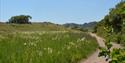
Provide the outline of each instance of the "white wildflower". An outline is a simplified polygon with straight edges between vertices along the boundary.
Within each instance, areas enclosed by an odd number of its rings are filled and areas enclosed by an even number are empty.
[[[52,48],[49,48],[48,46],[48,52],[49,54],[53,52]]]
[[[37,46],[36,43],[31,42],[31,43],[28,44],[32,46]]]
[[[69,46],[67,47],[68,51],[71,47]]]
[[[27,45],[27,43],[24,43],[24,45]]]
[[[77,40],[77,42],[80,42],[85,40],[85,37],[82,38]]]
[[[83,41],[85,40],[85,37],[84,37],[80,40]]]
[[[75,45],[75,43],[73,42],[69,42],[70,45]]]

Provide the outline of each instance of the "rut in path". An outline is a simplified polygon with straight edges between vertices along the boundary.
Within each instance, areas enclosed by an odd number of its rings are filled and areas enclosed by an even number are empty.
[[[86,59],[81,60],[79,63],[109,63],[107,62],[106,62],[104,57],[98,57],[98,55],[100,51],[98,48],[95,52]],[[104,39],[96,35],[97,34],[90,33],[91,36],[95,37],[100,47],[105,47]],[[113,47],[111,48],[120,48],[122,47],[118,44],[114,43],[112,43]]]

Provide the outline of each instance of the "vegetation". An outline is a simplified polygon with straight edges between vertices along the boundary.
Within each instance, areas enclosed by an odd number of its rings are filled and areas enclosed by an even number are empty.
[[[96,39],[85,33],[79,32],[75,32],[57,31],[42,31],[36,32],[27,31],[23,32],[19,32],[5,33],[6,34],[2,33],[0,35],[0,63],[76,63],[81,59],[85,58],[90,54],[96,50],[97,46]]]
[[[110,63],[125,63],[125,49],[120,49],[122,48],[116,49],[115,47],[112,51],[111,46],[112,48],[111,39],[112,37],[110,35],[112,32],[107,31],[109,34],[106,36],[110,38],[106,39],[105,46],[106,44],[106,48],[100,48],[101,52],[99,53],[99,57],[102,56],[106,57],[106,61],[108,61]],[[108,27],[108,29],[109,29],[109,28]]]
[[[20,31],[18,32],[25,31],[32,31],[30,32],[35,31],[77,31],[75,30],[70,29],[63,27],[63,26],[50,23],[44,22],[42,22],[40,23],[25,24],[2,24],[4,23],[0,24],[0,32],[9,32],[7,33],[12,32],[18,31],[16,32]]]
[[[109,14],[105,16],[105,18],[100,21],[96,26],[95,28],[95,32],[96,32],[100,35],[106,38],[110,38],[106,36],[110,33],[108,32],[112,32],[111,36],[112,34],[112,40],[110,41],[119,42],[125,45],[125,1],[124,0],[122,1],[115,6],[115,8],[110,9],[110,10]]]
[[[93,32],[96,32],[100,35],[106,38],[106,44],[105,42],[106,48],[101,48],[101,53],[100,51],[99,56],[102,56],[106,57],[106,61],[109,61],[109,63],[125,63],[125,49],[120,49],[122,48],[118,49],[115,49],[111,50],[112,45],[111,42],[114,41],[118,43],[123,43],[125,46],[125,1],[123,0],[121,2],[117,4],[115,8],[110,9],[110,10],[109,14],[105,16],[105,18],[98,23],[94,29],[96,30]]]
[[[29,22],[29,19],[33,18],[32,17],[28,15],[21,15],[17,16],[13,16],[8,20],[10,21],[6,23],[10,23],[23,24],[30,24],[32,22]]]
[[[49,22],[37,23],[32,23],[29,21],[32,17],[28,15],[26,15],[12,16],[7,23],[9,23],[10,24],[0,23],[0,63],[76,63],[81,59],[85,58],[90,54],[95,51],[98,46],[98,45],[95,38],[92,37],[86,33],[80,31],[87,31],[85,32],[92,31],[91,29],[94,29],[93,33],[94,32],[103,37],[106,39],[105,46],[106,44],[106,48],[101,48],[100,46],[101,53],[100,51],[99,56],[104,56],[109,63],[125,63],[125,49],[115,49],[111,50],[112,46],[111,42],[116,42],[125,46],[125,0],[123,0],[114,7],[116,8],[111,8],[109,14],[104,17],[100,22],[94,22],[82,24],[68,23],[62,25],[54,24]]]
[[[0,63],[77,63],[79,60],[84,59],[89,55],[95,51],[98,46],[98,45],[95,38],[91,37],[89,34],[81,32],[81,31],[68,28],[64,27],[64,26],[48,22],[36,23],[28,24],[20,22],[19,23],[15,22],[17,23],[11,23],[7,24],[3,23],[0,23]],[[94,48],[91,48],[92,47]]]

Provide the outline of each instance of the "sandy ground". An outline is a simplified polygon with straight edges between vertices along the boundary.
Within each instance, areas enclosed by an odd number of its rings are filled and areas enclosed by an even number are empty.
[[[98,55],[100,51],[98,48],[95,52],[86,59],[81,60],[79,63],[109,63],[107,62],[106,62],[104,57],[98,57]],[[96,37],[98,43],[100,47],[105,47],[104,39],[96,35],[97,34],[90,33],[91,36]],[[113,46],[112,48],[121,48],[121,46],[119,44],[113,43],[112,42]]]

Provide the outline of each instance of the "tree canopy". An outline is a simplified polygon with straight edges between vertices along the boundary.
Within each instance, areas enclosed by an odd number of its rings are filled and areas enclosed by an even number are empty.
[[[22,24],[30,24],[32,22],[29,22],[29,19],[32,19],[32,17],[28,15],[20,15],[18,16],[13,16],[10,18],[8,23],[9,23]]]

